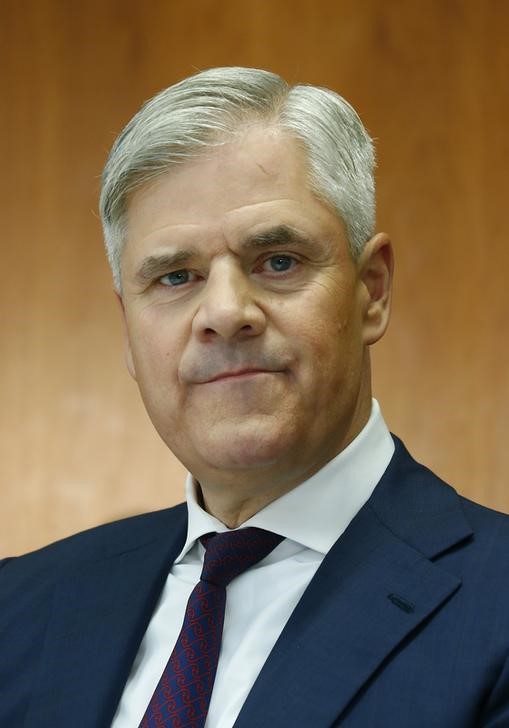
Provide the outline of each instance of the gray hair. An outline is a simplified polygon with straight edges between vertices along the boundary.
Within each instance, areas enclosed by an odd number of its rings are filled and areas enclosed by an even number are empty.
[[[117,290],[121,290],[121,255],[127,232],[126,217],[129,195],[149,181],[163,174],[173,167],[206,152],[208,148],[225,143],[249,123],[258,122],[276,125],[294,137],[304,148],[307,158],[310,190],[334,209],[344,222],[352,255],[357,258],[374,231],[375,217],[373,144],[354,109],[342,97],[330,90],[309,85],[290,85],[274,73],[251,68],[227,67],[203,71],[165,89],[143,105],[114,142],[103,172],[100,208],[107,253]]]

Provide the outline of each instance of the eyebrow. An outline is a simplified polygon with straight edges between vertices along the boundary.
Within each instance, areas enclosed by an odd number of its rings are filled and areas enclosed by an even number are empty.
[[[311,238],[299,231],[285,224],[281,224],[248,236],[243,239],[240,244],[240,249],[264,249],[280,245],[284,246],[288,245],[310,247],[313,243]],[[177,266],[185,267],[192,260],[199,256],[198,250],[194,248],[183,250],[178,250],[172,253],[164,253],[151,255],[143,260],[135,275],[136,283],[143,284],[156,278]]]
[[[241,246],[243,248],[253,247],[262,249],[276,245],[291,245],[308,246],[312,245],[312,240],[305,234],[285,224],[281,224],[267,229],[249,236],[242,241]]]
[[[139,283],[144,283],[151,280],[163,274],[176,266],[185,266],[191,259],[197,255],[197,251],[193,248],[186,250],[181,250],[170,253],[151,255],[145,258],[135,274],[135,280]]]

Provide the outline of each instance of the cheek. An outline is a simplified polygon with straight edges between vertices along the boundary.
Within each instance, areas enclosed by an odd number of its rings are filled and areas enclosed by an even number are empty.
[[[179,357],[179,342],[171,334],[166,327],[154,325],[149,328],[145,326],[131,327],[130,339],[133,343],[131,350],[136,377],[140,387],[156,389],[160,387],[166,387],[175,381]]]
[[[339,389],[343,390],[350,380],[354,379],[361,373],[363,350],[361,332],[354,317],[347,315],[339,316],[330,312],[328,318],[322,311],[321,316],[317,313],[312,325],[300,329],[301,352],[303,368],[307,379],[312,382],[313,389],[326,399],[339,394]]]
[[[296,338],[301,340],[311,357],[324,364],[322,357],[331,357],[347,347],[352,335],[353,326],[348,312],[340,313],[329,306],[309,311],[299,321],[295,330]]]

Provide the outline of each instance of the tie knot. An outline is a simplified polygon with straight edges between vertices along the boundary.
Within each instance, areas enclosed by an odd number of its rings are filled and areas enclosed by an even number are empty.
[[[253,527],[249,527],[237,530],[204,535],[201,540],[206,549],[201,579],[220,586],[226,586],[236,577],[265,557],[282,541],[283,537],[268,531]]]

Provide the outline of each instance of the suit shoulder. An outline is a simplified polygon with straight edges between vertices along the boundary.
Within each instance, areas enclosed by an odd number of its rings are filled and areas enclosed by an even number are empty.
[[[187,508],[184,503],[171,508],[130,517],[97,526],[59,540],[36,550],[20,556],[10,557],[0,560],[0,585],[7,578],[17,575],[26,578],[32,577],[41,580],[51,580],[68,567],[105,558],[111,555],[137,549],[141,546],[162,536],[182,530],[184,534],[187,526]]]
[[[466,518],[473,528],[474,533],[479,534],[486,533],[487,537],[495,541],[504,541],[509,545],[509,515],[478,503],[458,494],[459,501]]]
[[[383,523],[396,535],[429,557],[434,558],[448,550],[455,544],[470,545],[464,553],[476,553],[485,557],[493,553],[494,561],[500,563],[505,557],[509,543],[509,516],[468,500],[425,466],[413,459],[399,438],[393,436],[395,443],[395,452],[389,465],[368,503]],[[490,542],[497,545],[491,547]]]

